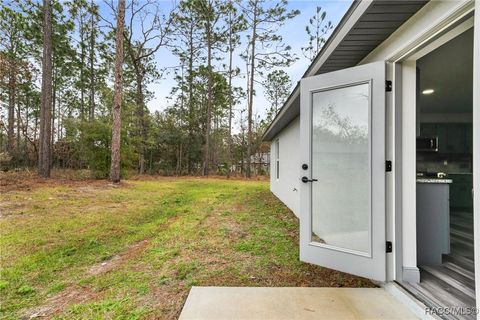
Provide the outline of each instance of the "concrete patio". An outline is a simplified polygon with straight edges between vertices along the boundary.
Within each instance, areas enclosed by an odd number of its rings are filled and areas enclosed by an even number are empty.
[[[340,288],[274,287],[192,287],[179,319],[183,320],[202,319],[318,319],[418,319],[414,314],[385,290],[381,288]]]

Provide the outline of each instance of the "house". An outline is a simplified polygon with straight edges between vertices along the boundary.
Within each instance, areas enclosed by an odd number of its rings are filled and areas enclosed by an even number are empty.
[[[271,191],[300,218],[300,259],[306,262],[365,277],[385,283],[395,283],[428,306],[480,306],[480,282],[473,279],[480,277],[480,15],[480,1],[354,1],[349,9],[263,136],[271,144]]]
[[[268,150],[265,151],[261,150],[252,155],[251,155],[250,159],[251,167],[251,172],[256,175],[267,175],[269,171],[270,167],[270,154]]]

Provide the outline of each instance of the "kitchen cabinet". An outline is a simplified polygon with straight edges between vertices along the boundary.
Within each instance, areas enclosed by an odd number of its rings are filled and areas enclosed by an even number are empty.
[[[442,255],[450,253],[450,215],[449,192],[449,186],[452,181],[449,179],[417,179],[416,201],[417,207],[416,211],[417,237],[417,261],[418,265],[437,266],[442,264]]]
[[[465,149],[466,153],[473,153],[473,125],[472,123],[468,123],[465,127],[466,134],[465,139],[466,144]]]
[[[430,137],[434,136],[438,136],[438,153],[461,154],[471,154],[473,146],[473,132],[471,123],[422,123],[420,126],[420,136]]]
[[[420,130],[420,136],[430,137],[431,136],[435,136],[437,133],[437,125],[433,123],[421,123]]]
[[[473,207],[473,197],[472,193],[473,183],[473,174],[450,174],[449,176],[453,182],[450,186],[450,204],[452,208],[467,209],[471,210]]]
[[[466,143],[465,138],[465,125],[461,124],[447,124],[447,153],[465,153],[465,147]]]
[[[446,124],[437,124],[435,129],[437,133],[438,139],[438,152],[441,153],[447,153],[448,137],[448,129]]]

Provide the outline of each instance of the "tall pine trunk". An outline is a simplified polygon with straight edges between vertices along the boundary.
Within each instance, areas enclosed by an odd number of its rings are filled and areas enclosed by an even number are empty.
[[[112,135],[111,158],[110,180],[115,183],[120,182],[120,157],[121,111],[123,83],[122,64],[123,66],[123,35],[124,29],[125,7],[125,0],[119,0],[117,17],[116,40],[115,67],[114,99],[113,101],[112,116],[113,114]]]
[[[140,137],[139,156],[138,170],[141,175],[145,172],[145,147],[147,136],[146,138],[145,109],[144,103],[143,84],[144,79],[142,67],[140,64],[139,60],[136,69],[136,103],[137,107],[138,129],[138,136]]]
[[[42,74],[42,90],[41,101],[40,124],[39,158],[38,163],[38,173],[43,177],[50,177],[51,149],[51,130],[52,92],[52,12],[52,7],[51,0],[43,0],[43,10],[44,14],[43,31],[43,51]]]
[[[91,2],[91,7],[92,13],[91,11],[90,32],[89,64],[90,74],[90,81],[89,104],[89,122],[93,121],[95,117],[95,72],[94,68],[95,52],[94,53],[95,48],[96,34],[94,18],[94,5],[93,0]]]
[[[189,46],[188,69],[188,87],[189,99],[188,128],[188,145],[193,146],[195,142],[194,139],[195,134],[194,123],[194,117],[193,80],[193,71],[194,47],[193,38],[194,26],[193,22],[190,22],[189,31]],[[192,153],[187,147],[187,173],[191,175],[193,167]]]
[[[228,38],[229,43],[228,47],[229,55],[228,78],[228,86],[229,94],[228,98],[229,104],[228,102],[229,108],[229,116],[228,121],[229,125],[228,134],[228,159],[227,178],[229,178],[231,174],[231,169],[233,165],[233,152],[232,148],[233,144],[232,129],[233,105],[232,79],[233,75],[233,41],[233,20],[232,13],[230,10],[229,15],[229,34]]]
[[[85,121],[85,98],[84,100],[85,92],[85,78],[84,74],[85,66],[85,27],[84,22],[83,11],[80,15],[80,48],[81,46],[80,61],[81,64],[80,69],[80,115],[81,121]]]
[[[17,99],[16,105],[17,103],[17,109],[16,111],[17,115],[16,124],[17,128],[16,135],[16,152],[19,156],[20,152],[21,136],[21,106],[20,99]]]
[[[10,62],[11,62],[9,69],[9,82],[8,87],[9,85],[8,97],[9,101],[8,108],[8,118],[7,139],[7,151],[11,152],[14,147],[14,121],[16,93],[16,81],[15,66],[14,68],[15,63],[13,57]]]
[[[213,85],[212,62],[212,37],[210,25],[207,21],[207,33],[208,31],[207,40],[207,68],[208,72],[207,95],[207,117],[206,121],[205,144],[204,156],[203,171],[203,175],[207,177],[209,173],[210,159],[210,136],[212,117],[213,91]]]
[[[256,35],[257,21],[257,4],[255,4],[253,15],[253,24],[251,40],[251,52],[250,73],[250,77],[248,91],[248,124],[247,155],[247,159],[246,177],[249,178],[251,177],[251,157],[253,138],[252,134],[253,112],[253,104],[254,86],[255,64],[255,49],[257,34]]]

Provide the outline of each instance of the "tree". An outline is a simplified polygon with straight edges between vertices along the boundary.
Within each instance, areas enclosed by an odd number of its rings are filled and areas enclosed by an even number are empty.
[[[125,0],[119,0],[117,16],[116,38],[115,45],[116,49],[115,54],[115,71],[114,94],[114,98],[112,112],[113,119],[112,124],[112,135],[111,158],[110,180],[115,183],[120,182],[120,162],[121,118],[122,93],[123,87],[122,77],[123,75],[122,71],[123,57],[123,52],[125,9]]]
[[[266,98],[270,103],[270,109],[267,113],[267,123],[274,118],[287,99],[290,93],[291,86],[291,82],[290,78],[286,72],[282,70],[275,70],[267,75],[267,77],[263,84],[265,89],[264,93],[265,93]]]
[[[97,33],[98,19],[99,21],[98,11],[98,7],[94,4],[93,0],[91,0],[90,5],[90,20],[89,57],[89,68],[90,76],[89,109],[89,121],[93,121],[95,117],[95,76],[96,78],[95,69],[95,52]]]
[[[135,77],[137,91],[136,96],[138,127],[138,136],[140,137],[139,150],[139,160],[138,169],[139,173],[145,173],[145,154],[147,135],[145,112],[146,107],[145,102],[145,82],[149,69],[147,65],[151,60],[154,54],[161,48],[166,45],[170,31],[171,16],[162,16],[158,2],[154,0],[147,0],[143,1],[133,0],[130,5],[129,24],[124,33],[126,44],[127,53],[135,72]]]
[[[248,27],[251,31],[251,34],[247,36],[248,44],[243,56],[247,63],[247,77],[248,75],[247,90],[248,133],[247,146],[247,160],[246,177],[250,178],[251,174],[250,170],[253,138],[253,98],[255,94],[255,84],[257,81],[257,76],[263,76],[263,71],[276,67],[287,67],[297,59],[290,52],[290,46],[285,45],[281,36],[277,34],[278,28],[284,24],[288,19],[292,19],[299,14],[298,10],[287,11],[287,0],[282,0],[269,7],[267,0],[248,0],[246,4],[242,4],[243,13],[246,18]]]
[[[7,78],[4,88],[7,92],[8,102],[7,142],[7,152],[13,152],[15,141],[14,133],[15,125],[15,107],[20,105],[18,94],[19,83],[21,80],[21,74],[25,72],[25,64],[24,60],[25,44],[23,40],[24,35],[25,23],[24,17],[19,13],[6,6],[0,7],[0,57],[5,67],[1,72],[3,77]],[[17,135],[16,144],[18,153],[20,129],[19,123],[18,110],[17,111]]]
[[[246,21],[243,15],[239,13],[233,1],[229,1],[227,5],[227,16],[226,20],[227,32],[227,42],[228,64],[227,74],[228,80],[228,105],[229,109],[228,126],[228,154],[229,156],[227,166],[227,177],[230,177],[230,172],[233,165],[233,149],[232,151],[233,143],[232,131],[233,107],[235,105],[236,101],[234,94],[235,89],[232,87],[232,79],[240,74],[240,68],[233,68],[233,54],[235,50],[240,44],[240,32],[245,31],[246,25]]]
[[[264,113],[254,108],[252,98],[258,85],[264,85],[266,97],[272,91],[268,115],[272,118],[288,90],[278,70],[295,60],[278,34],[278,28],[297,13],[285,10],[286,2],[275,3],[264,0],[245,2],[238,0],[186,0],[171,8],[152,0],[124,1],[123,35],[124,51],[119,84],[115,68],[118,13],[118,2],[111,0],[99,5],[92,0],[65,1],[49,0],[50,11],[46,16],[43,0],[12,0],[0,4],[0,151],[9,161],[1,161],[2,166],[14,167],[34,165],[39,167],[42,156],[49,161],[47,168],[88,169],[95,178],[110,177],[117,168],[116,181],[120,179],[120,168],[169,174],[229,174],[237,164],[242,163],[242,173],[250,169],[243,166],[256,151],[261,150],[259,139],[266,120],[257,116]],[[149,85],[171,70],[174,74],[175,84],[167,101],[159,101],[161,112],[151,113],[146,105],[154,95]],[[169,49],[178,59],[178,66],[165,66],[159,56]],[[236,66],[239,52],[248,66],[245,74]],[[100,16],[104,5],[112,7],[112,17]],[[238,106],[249,93],[248,99],[240,120]],[[247,87],[236,85],[244,75]],[[45,49],[48,33],[51,37],[50,48]],[[50,31],[45,24],[44,18],[50,18]],[[255,32],[250,32],[250,26],[255,26]]]
[[[196,64],[203,62],[204,58],[201,56],[202,50],[202,41],[198,31],[200,27],[194,5],[194,1],[181,1],[177,11],[173,13],[173,27],[174,31],[173,36],[175,40],[171,45],[172,51],[180,59],[180,67],[181,73],[177,75],[176,79],[178,84],[178,88],[173,88],[173,91],[180,91],[180,102],[181,114],[185,114],[185,123],[187,134],[185,144],[187,145],[185,159],[187,173],[190,174],[194,172],[196,159],[200,151],[197,145],[201,142],[198,135],[199,125],[199,111],[195,102],[196,101],[194,84]]]
[[[218,0],[196,0],[194,5],[202,29],[201,33],[202,39],[206,47],[207,79],[207,100],[205,140],[204,149],[204,157],[202,174],[206,176],[209,174],[210,157],[210,141],[213,103],[214,79],[212,63],[215,57],[214,49],[218,49],[219,45],[223,44],[226,35],[224,26],[218,27],[221,18],[225,15],[226,7]]]
[[[322,11],[322,7],[317,6],[315,15],[309,19],[309,25],[306,26],[306,30],[309,40],[307,46],[301,48],[303,53],[305,57],[313,61],[325,43],[327,38],[326,37],[327,33],[333,28],[331,21],[326,22],[326,11]]]
[[[40,119],[40,140],[39,149],[38,172],[42,177],[50,177],[51,155],[51,126],[52,96],[53,92],[52,83],[52,62],[53,58],[52,51],[52,5],[50,0],[43,0],[43,13],[44,17],[43,30],[43,53],[42,76],[42,87]]]

